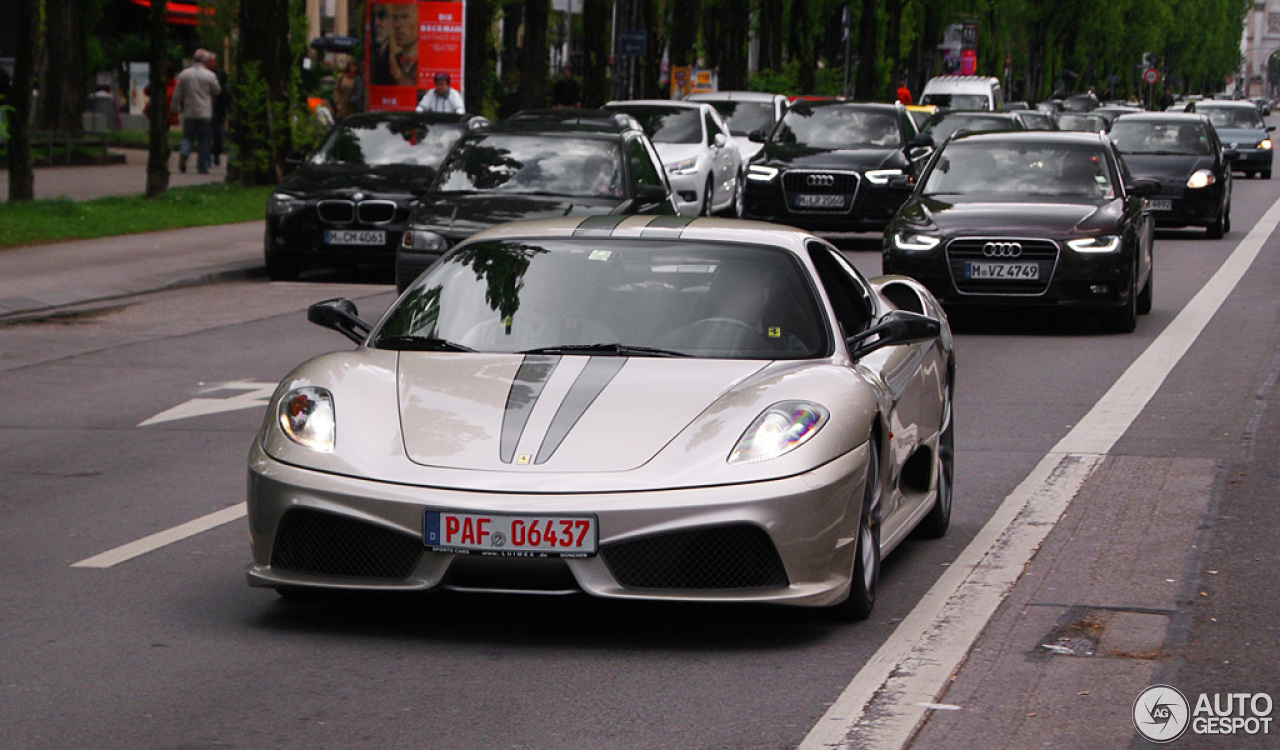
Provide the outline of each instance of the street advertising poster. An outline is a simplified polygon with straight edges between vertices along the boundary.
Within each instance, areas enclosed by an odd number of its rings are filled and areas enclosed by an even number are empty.
[[[414,109],[421,95],[432,87],[435,73],[450,74],[452,88],[462,92],[465,15],[462,0],[376,0],[367,5],[366,40],[366,65],[370,111],[404,111]]]
[[[143,115],[148,101],[146,90],[150,79],[149,62],[129,62],[128,67],[129,90],[128,94],[129,102],[128,113],[136,115]]]
[[[674,100],[684,100],[692,91],[692,66],[672,66],[670,69],[671,81],[671,93],[670,98]]]

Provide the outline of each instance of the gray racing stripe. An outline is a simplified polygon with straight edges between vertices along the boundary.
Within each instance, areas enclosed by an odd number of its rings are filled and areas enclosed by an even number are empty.
[[[664,215],[657,217],[642,229],[640,236],[644,238],[678,239],[686,227],[693,221],[693,217],[673,216]]]
[[[564,439],[595,400],[627,362],[626,357],[591,357],[557,409],[540,446],[533,463],[540,465],[550,459]]]
[[[500,460],[505,463],[512,463],[520,440],[534,406],[546,383],[550,378],[560,360],[559,355],[527,355],[517,371],[510,388],[503,417],[500,439]]]
[[[585,218],[574,230],[574,236],[609,236],[617,226],[625,220],[630,217],[626,215],[598,215]]]

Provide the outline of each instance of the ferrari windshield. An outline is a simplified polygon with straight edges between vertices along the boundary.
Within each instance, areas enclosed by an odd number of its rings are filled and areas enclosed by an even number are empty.
[[[827,327],[805,269],[791,253],[767,246],[635,240],[623,241],[592,239],[498,240],[469,243],[446,256],[392,307],[373,338],[373,346],[384,349],[542,354],[571,354],[759,359],[813,358],[829,351]]]
[[[903,144],[893,111],[882,111],[838,105],[812,107],[799,104],[787,112],[773,136],[775,142],[822,149],[873,148],[900,148]]]
[[[1206,115],[1216,129],[1236,129],[1259,130],[1265,129],[1265,124],[1255,107],[1224,107],[1200,106],[1196,108],[1197,113]]]
[[[403,164],[436,167],[441,163],[449,150],[464,132],[462,124],[425,124],[412,118],[392,118],[384,120],[358,118],[345,120],[337,125],[317,150],[312,159],[313,164],[331,164],[361,166],[374,166],[390,164]]]
[[[612,140],[581,138],[563,135],[519,135],[494,133],[477,137],[461,145],[442,168],[436,187],[439,192],[488,192],[500,194],[522,194],[604,198],[621,198],[623,194],[622,171],[619,146]]]
[[[992,140],[968,141],[961,140],[947,145],[925,178],[922,194],[929,196],[988,195],[1023,196],[1067,196],[1096,200],[1114,198],[1113,181],[1105,155],[1098,146],[1056,143],[1011,144]]]
[[[1111,139],[1123,154],[1142,155],[1211,155],[1209,138],[1204,126],[1198,122],[1156,122],[1121,118],[1112,127],[1110,134]]]

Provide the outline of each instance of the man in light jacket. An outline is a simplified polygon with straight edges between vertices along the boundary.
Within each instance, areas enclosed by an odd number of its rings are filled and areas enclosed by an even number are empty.
[[[182,114],[182,136],[179,152],[179,172],[185,172],[193,141],[198,142],[197,171],[201,174],[208,174],[211,157],[212,123],[214,101],[221,90],[217,77],[206,64],[207,52],[198,49],[192,65],[179,74],[170,105],[172,112]]]
[[[451,80],[448,73],[437,73],[434,77],[435,87],[426,93],[419,102],[416,108],[416,112],[433,112],[462,113],[466,110],[463,100],[459,92],[450,87]]]

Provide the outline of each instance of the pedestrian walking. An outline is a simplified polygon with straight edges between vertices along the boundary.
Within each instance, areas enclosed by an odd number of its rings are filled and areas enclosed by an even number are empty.
[[[362,73],[359,63],[352,61],[347,64],[343,73],[336,81],[333,94],[336,118],[340,120],[351,114],[364,111],[364,86]]]
[[[216,54],[207,52],[206,65],[216,76],[220,89],[213,102],[213,109],[211,125],[211,148],[212,164],[220,165],[224,146],[226,114],[230,101],[227,73],[224,68],[217,65]]]
[[[579,85],[572,76],[571,68],[564,66],[561,71],[563,76],[554,83],[552,94],[553,108],[578,108],[581,104],[581,98]]]
[[[431,112],[464,113],[465,105],[459,92],[450,87],[451,79],[449,74],[441,72],[434,75],[435,87],[426,93],[419,102],[416,108],[416,112]]]
[[[182,114],[182,135],[179,152],[179,172],[185,172],[194,140],[197,150],[197,171],[202,174],[208,174],[211,159],[213,104],[221,90],[217,77],[204,62],[209,53],[199,49],[192,65],[179,74],[174,90],[171,105],[171,112]]]

